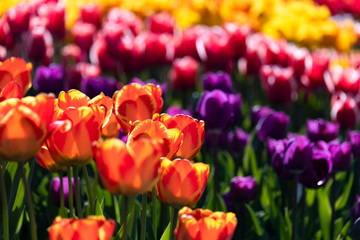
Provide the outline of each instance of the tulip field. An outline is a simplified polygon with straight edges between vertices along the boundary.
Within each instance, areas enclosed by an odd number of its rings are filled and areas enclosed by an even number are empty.
[[[360,240],[360,3],[356,0],[196,0],[0,0],[0,240],[243,240]]]

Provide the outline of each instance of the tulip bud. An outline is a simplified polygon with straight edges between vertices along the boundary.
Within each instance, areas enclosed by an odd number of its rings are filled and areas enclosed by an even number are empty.
[[[38,15],[43,18],[47,19],[47,28],[51,33],[54,36],[60,39],[64,38],[66,33],[65,26],[65,8],[63,4],[59,2],[58,3],[52,2],[48,2],[50,3],[42,4],[38,10]]]
[[[113,8],[108,12],[107,17],[107,21],[117,23],[124,24],[129,27],[129,28],[135,36],[139,34],[142,29],[142,20],[138,17],[132,12],[131,11],[118,8]]]
[[[213,240],[217,239],[228,240],[232,239],[237,223],[236,217],[234,213],[213,212],[210,210],[206,210],[198,209],[192,210],[187,207],[183,207],[179,212],[179,223],[175,231],[175,235],[177,240],[186,240],[190,239],[205,240]]]
[[[333,170],[336,171],[346,171],[350,168],[352,157],[351,144],[348,142],[339,143],[336,141],[334,141],[329,143],[329,152],[331,153],[331,157],[333,165]]]
[[[266,106],[262,106],[256,105],[257,106],[253,106],[251,112],[250,116],[251,122],[252,127],[254,127],[258,124],[259,120],[269,114],[272,110],[272,109]]]
[[[12,36],[10,28],[6,17],[2,17],[1,19],[0,17],[0,44],[8,48],[8,49],[12,48],[12,47],[14,43],[13,36]]]
[[[91,98],[92,98],[98,95],[102,92],[107,96],[112,97],[115,91],[118,90],[118,85],[115,79],[103,77],[90,77],[88,78],[83,78],[81,81],[81,91]]]
[[[355,203],[353,207],[350,210],[350,214],[352,219],[355,220],[359,218],[360,218],[360,195],[356,195],[355,199]]]
[[[298,79],[304,74],[305,68],[305,61],[310,54],[308,50],[305,48],[300,48],[293,46],[288,48],[289,60],[289,65],[293,68],[294,72],[294,76]]]
[[[89,52],[91,45],[92,47],[93,41],[93,37],[95,34],[96,29],[95,26],[89,23],[81,22],[76,22],[71,31],[71,33],[74,39],[74,41],[85,53]]]
[[[172,61],[172,60],[174,56],[174,51],[173,38],[171,35],[167,34],[160,34],[149,33],[141,35],[144,39],[145,49],[145,58],[146,64],[151,65],[155,65],[164,64]]]
[[[268,157],[270,164],[271,164],[275,171],[281,178],[286,179],[291,179],[293,178],[293,174],[285,167],[284,162],[285,155],[285,151],[288,145],[288,139],[282,139],[278,140],[272,139],[268,139]]]
[[[348,137],[350,141],[352,147],[352,151],[355,158],[360,158],[360,132],[356,131],[349,131],[348,133]]]
[[[190,56],[197,60],[200,60],[197,49],[197,39],[208,31],[208,27],[201,25],[195,25],[184,30],[180,38],[176,39],[176,44],[175,56],[178,58],[188,56]]]
[[[246,43],[246,49],[245,58],[239,60],[238,65],[239,71],[249,76],[250,75],[257,76],[259,73],[260,69],[264,62],[264,57],[266,49],[264,38],[264,36],[260,34],[254,34],[247,38]]]
[[[310,140],[314,142],[321,140],[326,141],[324,142],[329,142],[337,138],[339,131],[339,126],[338,124],[329,122],[323,119],[320,119],[316,120],[308,120],[307,123],[307,135]]]
[[[121,39],[118,44],[117,50],[119,53],[119,57],[121,65],[123,69],[126,73],[132,72],[136,72],[140,71],[145,67],[146,63],[145,58],[144,39],[142,35],[140,35],[134,38],[127,38]]]
[[[289,140],[287,148],[284,157],[284,166],[290,171],[298,174],[303,172],[309,168],[310,163],[312,155],[312,150],[313,146],[309,140],[304,136],[299,136]]]
[[[228,134],[228,142],[230,149],[230,151],[233,155],[240,156],[240,159],[242,159],[245,148],[247,144],[251,137],[250,136],[250,135],[245,132],[241,129],[237,128],[235,128],[235,131]]]
[[[3,46],[0,45],[0,62],[2,62],[6,60],[7,58],[7,49]]]
[[[150,16],[148,20],[148,27],[149,31],[158,34],[167,33],[172,35],[174,33],[175,25],[175,21],[173,17],[169,13],[165,12],[160,12],[162,13],[157,13]]]
[[[265,64],[270,65],[278,65],[282,67],[286,67],[288,64],[287,42],[286,40],[281,40],[265,39],[267,40],[265,46],[266,51],[265,52]]]
[[[38,67],[35,74],[34,83],[33,81],[34,89],[38,92],[55,93],[56,95],[60,93],[64,88],[64,70],[62,66],[58,65],[52,65],[48,67],[44,66],[42,66]]]
[[[110,71],[115,72],[119,71],[118,70],[116,62],[116,58],[115,60],[110,53],[110,49],[104,37],[99,35],[95,40],[93,44],[90,49],[89,54],[90,61],[91,63],[101,67],[101,69]]]
[[[225,31],[230,35],[229,43],[234,53],[234,59],[238,59],[245,56],[246,50],[246,40],[248,36],[249,36],[251,32],[251,28],[247,26],[240,26],[234,23],[225,23],[224,27]]]
[[[350,96],[342,92],[341,92],[332,96],[331,103],[331,116],[332,120],[337,122],[339,123],[341,128],[350,129],[348,128],[353,128],[355,127],[358,120],[358,111],[355,100]]]
[[[360,82],[360,71],[352,68],[345,68],[338,66],[335,67],[331,67],[328,72],[325,73],[325,80],[326,86],[330,93],[334,93],[338,91],[342,91],[346,93],[354,94],[355,95],[359,92]]]
[[[178,90],[194,89],[196,86],[197,73],[198,73],[199,66],[198,62],[189,56],[183,58],[174,60],[169,74],[169,78],[173,88],[175,91]]]
[[[60,183],[61,185],[60,178],[56,177],[53,177],[50,184],[51,186],[51,195],[54,202],[57,207],[60,207],[60,194],[61,188]],[[68,177],[63,177],[62,180],[63,185],[64,201],[65,207],[69,208],[69,188]],[[73,202],[75,202],[75,187],[74,178],[71,178],[71,181],[73,193],[72,194],[73,198]],[[81,182],[79,177],[78,179],[79,190],[81,187]]]
[[[9,9],[6,14],[7,18],[7,20],[13,39],[19,39],[19,38],[22,33],[27,31],[29,27],[30,17],[30,5],[26,3],[22,3],[15,6]]]
[[[192,116],[192,115],[191,111],[186,109],[182,109],[181,107],[177,106],[170,106],[167,110],[167,112],[166,113],[171,116],[172,116],[172,117],[180,114],[185,115]]]
[[[204,90],[209,91],[211,91],[217,89],[221,90],[227,93],[232,93],[233,91],[231,78],[229,74],[224,72],[220,72],[214,73],[210,72],[205,74],[202,77],[202,83]]]
[[[61,56],[62,64],[66,65],[66,66],[70,65],[70,66],[80,62],[82,58],[82,55],[80,47],[74,44],[68,44],[63,47],[61,51]]]
[[[326,53],[318,52],[320,53],[314,53],[307,57],[305,61],[305,71],[301,78],[301,82],[304,86],[309,87],[312,89],[323,86],[324,84],[324,74],[327,69],[328,69],[329,63],[329,56],[326,55]]]
[[[49,51],[53,51],[54,50],[49,48],[53,48],[53,42],[52,37],[50,33],[46,28],[41,26],[42,27],[37,27],[30,30],[26,36],[26,51],[29,58],[34,60],[37,61],[41,61],[46,55],[48,50]],[[48,57],[52,57],[53,53],[52,55]]]
[[[94,3],[87,3],[83,5],[82,5],[80,9],[80,18],[82,22],[93,24],[96,28],[100,28],[101,26],[101,13],[100,9],[98,5]]]
[[[270,101],[277,103],[284,104],[289,102],[296,98],[296,84],[293,78],[293,69],[289,67],[290,68],[281,68],[277,66],[263,65],[260,70],[260,74],[262,79],[266,94]]]
[[[256,179],[250,176],[246,177],[235,177],[231,180],[230,187],[229,197],[234,201],[237,202],[248,202],[255,199],[257,194],[257,188]]]
[[[256,126],[257,134],[258,138],[262,141],[264,141],[269,137],[276,139],[281,139],[286,137],[287,129],[290,120],[289,116],[282,112],[280,112],[270,111],[270,113],[260,118]]]

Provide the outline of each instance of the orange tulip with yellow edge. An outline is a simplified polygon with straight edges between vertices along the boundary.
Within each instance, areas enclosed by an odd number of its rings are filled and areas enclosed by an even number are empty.
[[[52,225],[49,229],[49,236],[50,240],[78,240],[82,239],[91,240],[109,240],[112,236],[116,225],[115,221],[111,220],[107,220],[102,216],[88,216],[87,218],[81,219],[65,219],[57,216]]]
[[[30,74],[32,69],[32,64],[30,63],[26,63],[23,59],[19,58],[10,58],[1,63],[0,61],[0,89],[3,89],[8,83],[12,82],[16,82],[21,90],[22,95],[25,95],[32,85],[31,78]]]
[[[190,160],[193,159],[200,150],[203,143],[205,134],[204,129],[204,121],[200,121],[189,116],[180,114],[173,117],[167,114],[163,114],[159,115],[154,115],[153,119],[161,122],[169,129],[178,129],[183,135],[183,141],[178,151],[176,152],[175,157],[185,158]]]
[[[193,210],[187,207],[183,207],[179,212],[179,222],[177,227],[175,230],[175,235],[177,240],[231,240],[235,230],[237,223],[237,219],[234,213],[212,212],[211,210],[207,210],[197,209]]]
[[[165,143],[165,147],[163,149],[162,157],[172,158],[178,150],[182,142],[183,138],[183,134],[179,130],[175,128],[171,129],[166,128],[164,124],[159,121],[155,121],[150,119],[140,122],[138,121],[133,124],[129,134],[127,142],[130,144],[139,139],[161,139]]]
[[[34,156],[40,149],[45,139],[49,134],[53,127],[52,120],[54,112],[54,97],[44,94],[40,94],[35,97],[26,97],[21,99],[13,98],[8,99],[0,103],[0,158],[4,160],[11,161],[23,162]]]
[[[56,163],[53,159],[46,145],[43,145],[40,150],[37,154],[36,156],[36,160],[39,164],[39,165],[48,170],[51,172],[66,171],[66,166]]]
[[[121,128],[120,124],[118,122],[114,112],[113,111],[109,118],[109,121],[104,125],[103,126],[101,130],[101,133],[103,137],[108,137],[106,138],[115,137],[119,134]]]
[[[201,163],[193,163],[188,160],[184,159],[178,159],[171,161],[165,158],[162,162],[161,167],[161,176],[156,186],[157,193],[160,200],[164,203],[168,204],[173,207],[178,209],[184,206],[193,206],[198,201],[202,194],[205,188],[209,175],[209,165]]]
[[[161,90],[159,86],[152,85],[148,85],[142,86],[136,83],[125,86],[120,90],[115,93],[113,97],[115,113],[120,124],[122,129],[126,132],[129,132],[132,123],[138,120],[141,121],[152,118],[153,114],[160,113],[161,109],[163,105],[163,101],[161,97]]]
[[[113,194],[119,194],[129,196],[144,193],[151,189],[155,185],[158,180],[160,175],[161,155],[164,142],[156,140],[154,141],[147,139],[142,139],[135,141],[130,144],[126,144],[118,139],[112,138],[98,143],[94,148],[94,158],[103,184],[107,190]]]

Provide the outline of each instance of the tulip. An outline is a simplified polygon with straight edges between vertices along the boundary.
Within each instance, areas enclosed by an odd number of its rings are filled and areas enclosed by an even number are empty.
[[[316,52],[307,57],[305,61],[305,71],[301,78],[301,82],[303,85],[312,89],[323,86],[324,84],[324,74],[327,69],[328,69],[329,63],[329,57],[324,53],[320,52]]]
[[[302,75],[304,74],[305,70],[305,62],[309,55],[310,55],[309,51],[305,48],[300,48],[293,46],[288,48],[289,60],[289,65],[293,68],[294,72],[294,76],[299,80]]]
[[[50,191],[52,198],[54,202],[57,207],[60,207],[60,195],[61,187],[60,178],[56,177],[53,177],[50,184]],[[66,207],[69,207],[69,182],[68,184],[69,178],[67,177],[63,177],[62,179],[63,185],[64,201]],[[73,197],[73,201],[75,201],[75,189],[74,178],[71,178],[71,181],[73,193],[72,195]],[[79,188],[81,188],[81,185],[80,178],[78,178],[79,180],[78,179]]]
[[[360,216],[360,196],[358,195],[357,194],[355,198],[355,202],[354,206],[350,209],[350,214],[352,219],[355,220],[359,218]]]
[[[133,84],[122,87],[123,88],[115,93],[113,97],[115,113],[121,126],[127,133],[130,129],[130,122],[141,121],[152,118],[153,114],[160,113],[163,103],[161,96],[161,88],[153,85],[148,85],[142,86],[138,84]]]
[[[199,118],[205,122],[207,130],[215,130],[217,131],[226,130],[234,123],[241,113],[241,109],[240,104],[241,100],[240,95],[233,95],[227,94],[220,90],[217,89],[209,92],[205,91],[200,98],[197,105],[197,111],[199,115]]]
[[[22,3],[15,6],[9,9],[6,14],[6,19],[8,23],[13,39],[19,39],[19,38],[22,33],[27,31],[29,27],[30,17],[30,5],[26,3]]]
[[[162,153],[161,157],[166,157],[172,159],[177,152],[178,152],[179,148],[183,141],[184,136],[179,129],[175,128],[169,129],[165,126],[165,124],[159,121],[154,121],[150,119],[140,122],[135,122],[130,131],[128,136],[127,141],[130,144],[139,139],[156,139],[164,142],[165,146]],[[198,148],[194,151],[197,153]],[[192,142],[187,145],[188,146],[192,144]]]
[[[85,3],[87,4],[83,4],[80,9],[80,18],[82,22],[93,24],[96,28],[100,28],[101,26],[101,13],[100,9],[98,5],[94,3]]]
[[[4,86],[8,83],[12,81],[15,81],[19,86],[21,90],[23,95],[29,90],[32,84],[31,82],[31,78],[30,73],[32,69],[32,67],[31,63],[26,63],[23,59],[19,58],[10,58],[0,64],[0,88],[4,88]]]
[[[288,51],[287,45],[287,41],[283,40],[271,40],[266,38],[266,42],[265,47],[266,45],[265,58],[265,64],[268,65],[277,65],[283,67],[287,67],[288,65],[288,54],[287,49]]]
[[[111,55],[116,58],[119,56],[116,56],[122,53],[118,51],[118,47],[119,43],[120,42],[125,38],[133,38],[133,35],[131,31],[126,24],[122,23],[106,22],[103,27],[101,32],[103,34],[109,49],[113,49],[110,52]]]
[[[90,78],[86,78],[82,79],[81,84],[81,91],[83,92],[90,97],[94,97],[98,95],[102,92],[107,96],[113,96],[114,92],[118,89],[118,84],[115,79],[103,77],[88,77]]]
[[[254,128],[262,118],[268,115],[272,112],[272,109],[266,106],[261,106],[255,105],[257,106],[253,106],[251,112],[250,116],[251,122],[251,124]]]
[[[334,171],[346,171],[350,168],[352,157],[351,144],[348,142],[339,143],[336,141],[334,141],[329,143],[329,149],[328,149],[331,154],[331,157]]]
[[[197,51],[197,39],[206,32],[208,31],[208,28],[204,26],[200,25],[195,25],[197,26],[190,27],[184,30],[180,38],[175,40],[177,40],[177,41],[175,45],[175,55],[177,58],[181,57],[190,56],[196,60],[200,60],[200,58]]]
[[[23,96],[21,89],[18,83],[14,81],[12,81],[8,83],[4,86],[4,88],[0,90],[0,102],[6,99],[12,98],[16,98],[21,99]]]
[[[308,169],[310,164],[311,164],[312,150],[313,146],[309,140],[304,136],[300,136],[293,138],[289,139],[288,145],[284,156],[284,166],[290,171],[298,174],[303,172]]]
[[[36,71],[33,86],[34,84],[34,89],[38,92],[42,92],[59,94],[62,90],[64,87],[64,70],[62,66],[58,65],[52,65],[48,67],[44,66],[42,66],[38,67]]]
[[[169,13],[165,12],[161,12],[161,13],[154,14],[149,17],[148,22],[148,27],[149,31],[154,33],[159,34],[165,33],[172,34],[174,33],[175,25],[175,21],[173,17]]]
[[[35,159],[39,164],[41,166],[51,172],[67,171],[66,170],[66,166],[63,165],[55,162],[52,157],[46,145],[43,145],[40,150],[37,154]]]
[[[134,77],[129,83],[129,84],[136,83],[141,84],[139,85],[143,86],[147,85],[152,84],[156,86],[159,86],[161,90],[161,95],[164,99],[165,94],[166,96],[167,87],[167,83],[160,83],[155,79],[149,79],[144,82],[138,78]]]
[[[9,49],[13,47],[14,42],[9,25],[7,18],[3,17],[1,18],[0,19],[0,44]]]
[[[240,26],[234,23],[225,23],[224,26],[225,31],[229,34],[230,38],[229,40],[230,44],[231,47],[234,52],[234,58],[237,59],[244,57],[246,50],[246,40],[248,36],[249,36],[251,32],[251,28],[248,26]]]
[[[338,91],[342,91],[346,93],[354,94],[355,95],[359,92],[360,82],[360,73],[358,70],[351,68],[345,68],[338,66],[334,66],[336,67],[331,67],[327,73],[325,75],[325,80],[326,86],[328,89],[330,93],[334,93]]]
[[[234,213],[213,212],[210,210],[206,210],[198,209],[192,210],[187,207],[183,207],[179,212],[179,223],[175,231],[175,235],[178,240],[189,240],[193,239],[204,240],[228,240],[232,239],[237,223],[236,217]]]
[[[118,53],[118,57],[120,61],[122,67],[126,74],[127,73],[132,72],[137,72],[142,71],[146,64],[145,58],[144,37],[145,36],[141,35],[139,36],[134,37],[136,38],[124,38],[119,41],[117,48]]]
[[[93,37],[95,34],[96,30],[95,26],[89,23],[83,22],[77,22],[72,28],[71,32],[74,39],[74,41],[83,51],[87,53],[90,49],[93,43]]]
[[[124,24],[129,27],[129,28],[135,36],[139,34],[142,29],[142,22],[140,18],[138,17],[132,12],[131,11],[118,8],[112,8],[108,13],[106,19],[109,22],[120,23]]]
[[[52,59],[53,53],[53,42],[52,37],[50,33],[45,27],[41,26],[40,27],[32,28],[34,29],[30,30],[26,36],[26,41],[25,39],[26,47],[26,51],[29,58],[34,60],[37,61],[41,61],[47,56]]]
[[[89,54],[90,62],[95,65],[100,67],[101,69],[111,71],[116,73],[118,71],[118,67],[116,63],[116,59],[111,55],[111,51],[103,35],[99,34],[95,39],[89,51]]]
[[[169,78],[171,83],[174,90],[180,90],[195,89],[196,85],[197,74],[199,69],[199,65],[198,62],[191,57],[190,56],[186,56],[186,57],[179,59],[175,59],[173,62],[172,67],[169,73]]]
[[[232,93],[233,91],[231,79],[230,75],[228,73],[220,72],[216,73],[213,73],[209,72],[202,76],[202,83],[204,90],[209,91],[211,91],[217,89],[221,90],[224,92],[228,93]]]
[[[354,128],[359,118],[358,117],[358,111],[355,100],[350,96],[342,92],[335,94],[332,96],[331,103],[331,113],[330,113],[332,120],[338,122],[341,128],[345,129]]]
[[[278,140],[272,139],[268,139],[268,158],[270,163],[274,169],[277,174],[282,178],[287,179],[291,179],[293,178],[293,174],[285,167],[284,162],[285,155],[285,151],[288,145],[288,139],[282,139]]]
[[[184,206],[193,206],[198,201],[204,190],[209,176],[209,167],[207,164],[199,163],[193,163],[188,160],[184,159],[178,159],[171,161],[165,158],[161,164],[161,175],[160,179],[156,185],[156,188],[159,199],[164,203],[168,204],[173,207],[178,209]]]
[[[207,132],[205,132],[205,146],[207,150],[207,151],[211,152],[215,147],[220,149],[227,150],[229,145],[228,137],[226,132],[221,132],[220,134],[216,134],[216,138],[213,133]]]
[[[126,144],[120,140],[112,138],[98,143],[94,148],[94,158],[100,174],[103,183],[106,189],[113,194],[120,194],[128,196],[144,193],[151,189],[159,179],[159,169],[161,162],[160,157],[164,147],[164,143],[156,140],[152,141],[148,139],[142,139]]]
[[[121,127],[117,120],[114,112],[112,112],[112,113],[107,124],[102,127],[101,132],[102,136],[110,138],[111,137],[115,137],[119,134]],[[125,136],[127,136],[126,134]]]
[[[307,135],[310,140],[314,142],[321,140],[328,142],[332,141],[333,140],[338,136],[339,130],[339,126],[338,124],[329,122],[323,119],[320,119],[316,120],[308,120],[307,123]]]
[[[246,43],[246,51],[244,60],[239,59],[241,60],[238,62],[238,67],[240,71],[249,76],[257,76],[259,73],[260,69],[264,62],[264,58],[262,52],[264,52],[266,47],[264,42],[264,38],[263,35],[258,34],[254,34],[247,38]]]
[[[110,240],[114,231],[116,223],[112,220],[107,220],[102,216],[88,216],[87,218],[81,219],[64,219],[58,216],[54,221],[52,225],[49,229],[49,236],[50,240],[73,240],[77,239],[100,240]]]
[[[4,47],[0,45],[0,62],[5,61],[7,57],[7,49]]]
[[[248,202],[255,199],[257,194],[257,188],[256,179],[252,177],[248,176],[250,177],[235,177],[231,180],[230,187],[229,196],[232,201],[237,202]]]
[[[47,21],[47,28],[51,33],[54,37],[61,39],[65,37],[66,33],[65,26],[65,8],[63,4],[64,3],[58,2],[59,3],[52,2],[48,2],[50,3],[43,4],[39,7],[38,11],[38,15],[42,18],[45,18]]]
[[[230,150],[230,151],[233,155],[240,156],[240,158],[241,160],[246,146],[250,139],[251,138],[250,135],[245,132],[241,129],[239,128],[235,128],[235,131],[228,134],[228,142]]]
[[[277,66],[263,65],[260,70],[260,74],[266,94],[268,98],[271,102],[283,104],[290,102],[296,97],[296,85],[295,81],[293,77],[293,68],[281,68]]]
[[[270,137],[276,139],[281,139],[286,137],[287,127],[290,121],[289,116],[282,112],[278,112],[272,111],[268,114],[263,116],[258,122],[256,126],[257,134],[258,138],[262,141],[266,140],[266,138]]]
[[[348,137],[351,144],[352,150],[352,152],[355,158],[360,158],[360,132],[356,131],[349,131],[348,133]]]
[[[137,36],[140,37],[144,37],[143,44],[145,44],[144,49],[144,55],[146,64],[150,66],[168,63],[168,62],[172,62],[172,61],[174,57],[174,51],[173,36],[166,34],[142,33],[144,34]]]
[[[80,47],[74,44],[66,44],[61,50],[61,61],[64,65],[68,66],[69,64],[70,66],[80,62],[82,58],[82,55]]]
[[[182,109],[181,107],[177,106],[173,105],[175,106],[171,106],[168,108],[166,113],[171,116],[173,117],[173,116],[181,114],[184,115],[192,116],[192,114],[190,110],[186,109]]]
[[[43,94],[41,94],[35,97],[28,97],[21,99],[13,98],[0,102],[0,120],[1,118],[0,127],[1,136],[0,147],[0,157],[7,161],[25,162],[35,155],[40,149],[46,137],[47,137],[51,130],[50,124],[52,120],[54,111],[54,98]]]

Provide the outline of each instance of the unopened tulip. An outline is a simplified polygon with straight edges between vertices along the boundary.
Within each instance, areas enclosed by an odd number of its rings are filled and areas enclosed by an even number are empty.
[[[113,138],[98,143],[94,148],[94,158],[105,188],[113,194],[121,194],[127,196],[144,193],[151,189],[159,179],[162,148],[164,147],[164,143],[157,140],[153,141],[150,139],[140,139],[131,143],[126,144],[121,140]]]
[[[175,231],[175,235],[178,240],[191,240],[195,239],[200,240],[231,240],[235,230],[237,223],[237,219],[234,213],[212,212],[211,210],[207,210],[198,209],[192,210],[187,207],[183,207],[179,212],[179,223]]]
[[[184,109],[179,106],[174,106],[176,105],[172,106],[171,106],[168,108],[166,113],[171,116],[175,116],[179,114],[188,115],[188,116],[192,116],[192,114],[190,110]]]
[[[26,47],[26,51],[29,58],[34,60],[36,61],[40,61],[48,55],[51,58],[53,54],[53,42],[52,37],[50,33],[45,27],[41,26],[30,30],[26,36],[26,41],[25,39]]]
[[[228,73],[223,72],[219,72],[215,73],[210,72],[205,74],[202,77],[202,83],[204,90],[209,91],[211,91],[217,89],[221,90],[224,92],[229,93],[233,93],[233,91],[231,77]]]
[[[67,66],[70,65],[70,66],[80,62],[82,58],[82,55],[80,47],[74,44],[66,44],[61,50],[61,59],[63,64]]]
[[[54,37],[61,39],[65,37],[66,33],[65,26],[65,8],[63,3],[59,2],[58,3],[54,2],[49,2],[41,5],[38,10],[38,15],[43,18],[47,19],[47,28],[51,33]]]
[[[186,56],[186,57],[179,59],[175,59],[173,62],[172,67],[169,74],[169,78],[171,83],[174,90],[180,90],[195,89],[196,85],[197,75],[199,67],[199,66],[198,62],[191,57],[190,56]]]
[[[313,146],[309,140],[304,136],[299,136],[289,139],[289,140],[284,157],[284,166],[290,171],[294,173],[301,173],[308,169],[311,163],[312,152]]]
[[[204,190],[209,176],[209,166],[205,164],[201,163],[193,163],[185,159],[178,159],[171,161],[165,158],[161,164],[161,176],[159,181],[156,186],[157,193],[160,200],[164,203],[168,204],[173,207],[178,208],[185,206],[193,206],[198,201]]]
[[[293,68],[294,72],[294,75],[298,81],[303,74],[305,70],[305,62],[309,55],[310,55],[309,51],[305,48],[300,48],[293,46],[292,47],[288,47],[289,61],[289,65]]]
[[[93,43],[93,38],[95,34],[96,29],[95,26],[89,23],[83,22],[76,22],[71,31],[74,41],[83,51],[87,53],[90,49]]]
[[[258,138],[262,141],[266,140],[268,137],[276,139],[281,139],[286,137],[287,130],[290,120],[289,116],[282,112],[276,112],[271,110],[269,114],[264,114],[259,120],[256,126],[257,134]]]
[[[115,72],[119,71],[118,70],[117,68],[116,59],[111,55],[111,51],[105,38],[105,37],[100,34],[95,38],[95,39],[92,46],[91,47],[89,53],[90,62],[95,65],[101,67],[101,69],[110,71]]]
[[[120,39],[122,40],[118,42],[117,51],[119,56],[118,57],[119,59],[124,72],[127,73],[132,72],[130,73],[142,71],[141,70],[146,66],[145,56],[144,39],[143,35],[139,35],[141,36],[137,36],[134,38],[126,38]]]
[[[118,88],[118,84],[115,79],[104,77],[90,77],[88,78],[83,78],[81,81],[81,91],[87,95],[91,98],[92,98],[98,95],[102,92],[107,96],[111,97]]]
[[[256,197],[257,192],[257,188],[256,179],[252,177],[248,176],[250,177],[234,177],[231,181],[230,186],[230,190],[229,195],[232,200],[236,202],[248,202],[255,199]]]
[[[87,218],[81,219],[68,219],[57,217],[54,221],[52,225],[49,229],[49,236],[50,240],[74,240],[78,239],[97,240],[109,240],[112,236],[116,225],[115,221],[111,220],[107,220],[102,216],[88,216]]]
[[[246,146],[251,137],[250,136],[250,135],[245,132],[241,129],[239,128],[235,128],[234,132],[230,132],[227,137],[228,137],[228,141],[230,152],[234,155],[240,156],[240,158],[241,160]]]
[[[331,158],[333,165],[333,170],[336,171],[347,171],[350,167],[352,158],[351,143],[347,142],[340,143],[336,141],[333,141],[329,143],[328,149],[331,154]]]
[[[175,21],[173,17],[169,13],[165,12],[161,12],[161,13],[154,14],[149,17],[148,22],[148,30],[154,33],[160,34],[164,33],[173,34],[175,29]]]
[[[64,206],[68,207],[69,205],[69,182],[68,184],[69,178],[67,177],[63,177],[62,180],[63,186],[63,190],[61,190],[61,182],[60,178],[56,177],[53,177],[50,184],[50,191],[52,198],[54,202],[57,207],[60,207],[60,198],[61,192],[59,191],[63,191],[64,195]],[[74,178],[71,178],[71,181],[73,193],[72,194],[73,198],[73,202],[75,202],[75,189]],[[81,189],[81,182],[79,177],[78,179],[79,189]]]
[[[121,126],[127,133],[130,129],[130,124],[138,120],[141,121],[148,119],[151,119],[155,113],[160,113],[163,103],[161,96],[161,88],[153,85],[148,85],[142,86],[136,83],[125,86],[120,90],[115,93],[113,97],[115,113]]]
[[[348,137],[352,147],[352,150],[354,157],[359,158],[360,156],[360,132],[356,131],[349,131],[348,133]]]
[[[251,28],[248,26],[240,26],[234,23],[224,23],[224,28],[230,36],[229,42],[230,46],[234,52],[234,58],[237,59],[244,57],[246,50],[246,40],[248,36],[251,32]]]
[[[164,64],[172,61],[174,57],[174,51],[173,36],[168,34],[164,34],[144,33],[139,36],[144,38],[144,53],[146,64],[151,66],[154,65]]]
[[[13,39],[18,39],[22,33],[27,31],[29,27],[30,17],[30,5],[27,3],[23,3],[15,6],[9,9],[6,14],[6,19],[8,23]]]
[[[358,109],[356,105],[355,99],[350,96],[342,92],[335,94],[332,96],[331,103],[331,117],[333,121],[335,121],[340,124],[340,127],[345,129],[354,128],[359,118],[358,113]]]
[[[252,107],[250,116],[251,122],[251,124],[253,127],[257,125],[260,120],[261,119],[266,116],[272,112],[272,109],[270,107],[264,106],[262,106],[256,105]]]
[[[330,93],[333,93],[339,91],[356,95],[359,91],[360,83],[360,74],[359,70],[351,68],[345,68],[338,66],[334,67],[331,67],[327,73],[325,75],[325,82],[328,89]]]
[[[26,63],[23,59],[19,58],[10,58],[1,63],[0,64],[0,88],[4,88],[5,85],[12,81],[15,81],[19,86],[21,90],[23,95],[29,90],[32,84],[31,82],[31,78],[30,73],[32,69],[32,67],[31,63]]]
[[[312,89],[319,87],[324,86],[324,74],[327,69],[328,69],[329,65],[329,56],[326,55],[326,53],[318,52],[316,52],[307,57],[305,61],[305,69],[304,73],[301,78],[301,82],[303,85]]]
[[[39,165],[48,170],[51,172],[67,171],[66,170],[66,166],[59,163],[56,163],[53,159],[48,149],[44,143],[39,152],[37,154],[35,159],[39,164]]]
[[[92,24],[96,27],[99,28],[101,27],[101,11],[99,5],[98,5],[94,3],[85,3],[87,4],[83,4],[80,9],[80,18],[82,22],[84,22]]]
[[[268,139],[268,158],[270,163],[274,169],[277,174],[282,178],[287,179],[291,179],[293,178],[293,174],[285,167],[284,162],[285,155],[285,151],[288,145],[288,139],[281,139],[279,140],[271,139],[272,138]]]
[[[324,142],[329,142],[337,138],[339,131],[339,125],[335,123],[329,122],[323,119],[320,119],[316,120],[308,120],[307,123],[307,135],[310,140],[315,142],[321,140],[326,141]]]
[[[188,28],[183,31],[181,37],[178,39],[176,39],[175,50],[175,55],[177,58],[181,57],[190,56],[196,60],[200,60],[200,58],[197,51],[197,39],[206,32],[208,31],[208,27],[201,25],[196,25]]]
[[[0,19],[0,44],[6,47],[6,48],[10,48],[12,47],[14,43],[13,36],[12,36],[10,28],[8,23],[7,18],[3,17],[1,18]]]
[[[34,89],[38,92],[42,92],[59,94],[63,89],[64,87],[64,70],[62,66],[56,65],[52,65],[48,67],[44,66],[42,66],[38,67],[36,71],[33,86],[34,84]]]
[[[138,17],[132,12],[128,10],[117,8],[113,8],[108,12],[106,20],[109,22],[120,23],[124,24],[129,27],[129,28],[135,36],[139,34],[142,29],[142,20]]]

